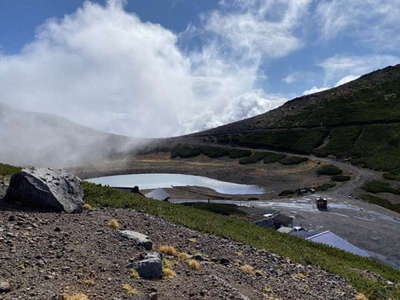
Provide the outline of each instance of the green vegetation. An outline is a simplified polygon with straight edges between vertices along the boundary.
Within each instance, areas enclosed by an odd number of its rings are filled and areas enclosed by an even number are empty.
[[[274,163],[286,158],[286,155],[277,153],[269,152],[264,152],[265,155],[263,160],[265,164]]]
[[[236,159],[250,156],[253,153],[249,150],[231,149],[229,151],[229,158],[234,159]]]
[[[342,174],[343,171],[339,168],[334,165],[326,165],[319,168],[318,167],[317,174],[320,175],[328,175],[333,176]]]
[[[341,182],[345,182],[351,180],[351,176],[343,175],[334,175],[336,176],[332,176],[331,179],[332,181]]]
[[[230,138],[232,143],[241,146],[259,148],[268,148],[307,154],[311,153],[313,149],[321,144],[328,133],[328,131],[324,129],[301,129],[297,130],[288,130],[270,131],[250,133],[239,135],[232,135]]]
[[[292,190],[285,190],[283,191],[278,195],[282,197],[290,196],[294,195],[296,192]]]
[[[308,158],[296,156],[287,156],[279,161],[281,164],[286,165],[295,165],[308,161]]]
[[[395,211],[399,213],[400,213],[400,204],[392,204],[389,200],[373,195],[367,194],[363,194],[361,197],[361,199],[370,203],[387,208],[387,209]]]
[[[129,208],[159,216],[172,222],[186,226],[192,229],[209,233],[239,241],[260,249],[265,249],[289,258],[298,263],[314,265],[344,277],[357,289],[372,299],[387,298],[398,299],[400,295],[400,286],[388,287],[386,281],[400,282],[400,272],[369,259],[364,258],[333,248],[318,244],[312,243],[257,226],[239,218],[232,218],[181,205],[175,205],[165,202],[148,199],[129,193],[89,183],[84,183],[85,201],[95,207],[106,207]],[[383,277],[383,280],[375,279],[364,275],[365,271],[375,273]]]
[[[394,171],[386,173],[383,174],[383,178],[388,180],[399,181],[400,181],[400,170],[394,170]]]
[[[0,163],[0,176],[2,176],[11,175],[20,171],[21,169],[22,168],[12,166],[7,164],[4,164]]]
[[[326,183],[321,185],[317,187],[316,186],[316,191],[321,192],[326,191],[330,189],[335,187],[336,185],[336,183]]]
[[[251,156],[247,157],[245,157],[239,160],[239,163],[242,164],[249,164],[256,163],[264,159],[265,155],[265,153],[261,152],[253,152]]]
[[[201,154],[200,148],[186,145],[178,145],[172,149],[171,152],[171,158],[190,158],[195,157]]]
[[[176,146],[171,150],[171,158],[192,158],[200,155],[201,154],[211,158],[218,158],[222,157],[227,156],[234,159],[251,156],[252,152],[250,150],[230,149],[222,147],[212,146],[208,146],[184,145],[180,144]]]
[[[208,203],[184,203],[181,205],[192,207],[199,209],[205,210],[218,214],[227,216],[232,215],[246,215],[245,211],[240,210],[238,206],[233,204]]]
[[[229,151],[227,149],[220,147],[204,146],[200,146],[199,149],[201,153],[208,157],[213,158],[218,158],[229,155]]]
[[[385,193],[400,194],[400,189],[398,188],[394,188],[388,183],[376,180],[375,180],[365,183],[361,188],[368,192],[373,193]]]
[[[332,129],[329,136],[329,142],[323,147],[314,150],[314,153],[319,156],[335,155],[337,157],[341,158],[345,157],[349,155],[349,149],[351,149],[361,133],[361,127],[356,126],[354,127],[341,127]]]

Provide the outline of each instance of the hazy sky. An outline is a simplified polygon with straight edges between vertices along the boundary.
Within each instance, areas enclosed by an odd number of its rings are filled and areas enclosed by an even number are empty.
[[[138,0],[122,1],[0,0],[0,102],[25,110],[52,113],[100,130],[133,136],[148,137],[176,135],[207,128],[259,114],[277,106],[293,97],[341,84],[378,68],[400,63],[400,1],[388,0]]]

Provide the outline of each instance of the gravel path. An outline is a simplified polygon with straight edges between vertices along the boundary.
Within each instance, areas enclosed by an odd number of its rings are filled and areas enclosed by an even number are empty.
[[[0,294],[0,299],[61,299],[63,294],[85,293],[90,299],[269,299],[354,299],[355,290],[341,278],[314,267],[295,264],[288,259],[229,240],[193,231],[166,221],[161,218],[131,210],[113,209],[101,209],[74,215],[50,213],[22,212],[3,209],[0,213],[0,284],[5,282],[10,284],[10,291]],[[106,223],[112,218],[117,219],[123,229],[135,230],[150,236],[156,248],[162,245],[173,245],[178,251],[193,255],[200,263],[200,269],[194,271],[185,261],[174,256],[166,256],[176,274],[176,278],[156,280],[132,279],[126,266],[142,254],[144,250],[135,246],[128,240],[121,237],[118,231],[109,227]],[[130,295],[121,287],[127,283],[138,291],[136,295]],[[240,268],[248,264],[255,269],[247,274]]]

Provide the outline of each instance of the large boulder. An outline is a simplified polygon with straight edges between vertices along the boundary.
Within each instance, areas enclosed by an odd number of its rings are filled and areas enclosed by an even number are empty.
[[[36,208],[47,211],[64,211],[70,213],[78,212],[82,211],[83,205],[83,190],[81,186],[81,180],[77,177],[63,170],[47,168],[27,168],[13,175],[11,179],[10,184],[7,190],[6,199],[9,201],[17,201]]]
[[[153,244],[152,240],[146,235],[143,234],[138,232],[127,230],[122,230],[124,231],[120,231],[121,235],[126,238],[133,241],[137,246],[139,246],[143,247],[147,250],[152,250]]]
[[[128,268],[132,268],[136,270],[138,272],[139,276],[145,279],[157,279],[161,278],[163,273],[162,268],[162,258],[160,254],[156,252],[150,252],[145,255],[144,259],[130,264],[129,263]]]

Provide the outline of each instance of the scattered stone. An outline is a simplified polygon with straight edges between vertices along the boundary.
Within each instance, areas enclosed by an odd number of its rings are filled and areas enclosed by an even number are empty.
[[[11,179],[9,188],[7,190],[6,199],[9,201],[17,201],[47,211],[64,211],[70,213],[77,212],[81,212],[83,208],[83,190],[81,186],[81,180],[77,177],[68,173],[63,170],[58,170],[47,168],[27,168],[18,173],[13,175]]]
[[[0,281],[0,293],[7,293],[11,291],[11,286],[9,282],[7,281]]]
[[[152,252],[147,254],[143,260],[141,260],[128,265],[128,268],[132,268],[136,269],[140,276],[141,277],[147,279],[158,279],[162,277],[162,259],[160,254],[156,252]]]
[[[152,250],[153,244],[152,240],[146,235],[143,234],[138,232],[127,230],[120,231],[120,232],[123,237],[130,239],[128,240],[133,240],[136,245],[143,247],[147,250]]]
[[[154,292],[155,293],[151,293],[149,296],[149,299],[152,300],[158,300],[158,294]]]
[[[221,262],[219,263],[225,266],[229,265],[230,264],[230,260],[226,258],[221,258],[219,262]]]

